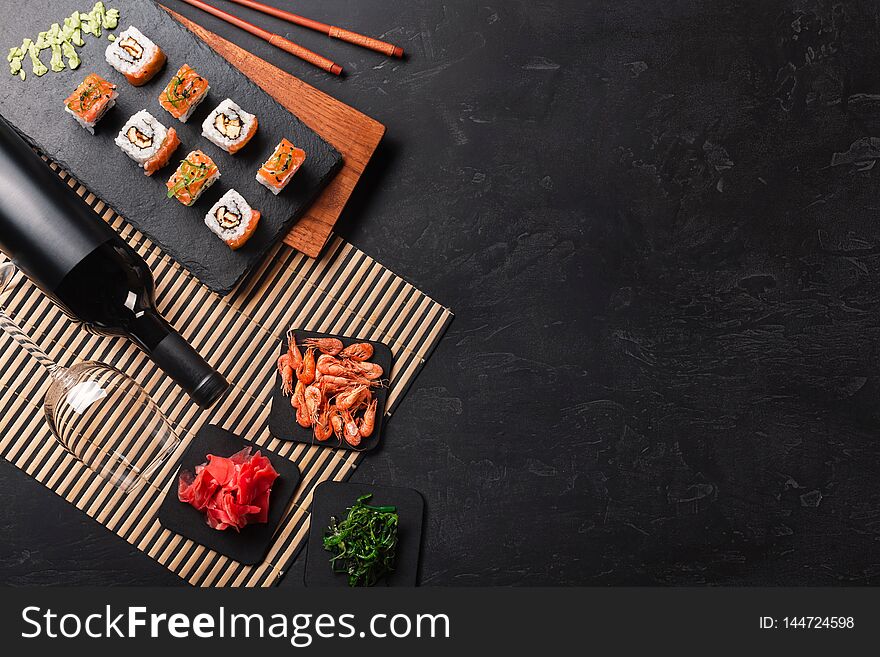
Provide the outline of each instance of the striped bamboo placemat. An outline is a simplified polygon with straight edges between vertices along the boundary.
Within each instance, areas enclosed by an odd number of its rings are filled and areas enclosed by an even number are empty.
[[[204,586],[270,586],[276,583],[307,538],[312,489],[321,481],[346,479],[361,456],[355,452],[277,441],[268,433],[267,422],[278,344],[289,325],[383,341],[395,354],[386,414],[392,413],[452,319],[452,313],[348,243],[335,237],[322,257],[314,261],[282,245],[266,261],[261,269],[228,298],[213,294],[64,172],[60,175],[147,260],[157,279],[159,310],[203,356],[234,384],[230,392],[214,408],[202,412],[134,346],[124,340],[93,336],[67,318],[19,272],[2,301],[7,312],[58,362],[66,367],[84,359],[106,362],[129,374],[145,388],[179,432],[182,444],[150,481],[126,497],[69,455],[51,435],[40,405],[49,381],[45,371],[6,335],[0,336],[3,357],[0,378],[0,456],[193,585]],[[288,510],[264,562],[246,567],[163,528],[155,518],[165,493],[174,482],[174,464],[200,427],[206,422],[218,425],[279,453],[298,464],[304,479]]]

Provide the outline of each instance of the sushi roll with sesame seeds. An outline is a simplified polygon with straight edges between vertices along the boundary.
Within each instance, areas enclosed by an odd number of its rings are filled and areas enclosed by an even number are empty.
[[[257,131],[258,123],[256,116],[245,111],[232,100],[227,98],[218,105],[204,121],[202,125],[202,136],[230,154],[235,154],[247,144]]]
[[[182,204],[188,206],[194,205],[205,191],[220,178],[220,171],[212,159],[199,149],[188,154],[166,184],[168,191],[168,198],[174,197]]]
[[[93,134],[95,126],[111,108],[115,106],[118,95],[115,85],[105,80],[96,74],[88,74],[85,79],[65,101],[65,111],[72,115],[79,124]]]
[[[231,250],[238,250],[251,238],[257,227],[261,215],[260,212],[250,207],[246,200],[234,189],[229,189],[205,216],[205,222],[209,229],[228,245]]]
[[[166,62],[166,56],[161,49],[134,26],[130,26],[117,37],[107,48],[105,52],[105,59],[113,68],[124,75],[132,86],[141,86],[147,83],[162,69]]]
[[[157,171],[167,165],[180,142],[174,128],[166,128],[146,110],[142,110],[131,117],[122,128],[115,140],[116,145],[130,158],[143,168],[146,175],[150,176]]]
[[[174,75],[160,95],[159,100],[160,105],[174,117],[185,124],[196,109],[207,97],[210,87],[208,81],[197,73],[190,65],[184,64]]]
[[[306,154],[302,149],[296,148],[287,138],[283,138],[272,154],[257,172],[256,177],[257,182],[264,186],[275,195],[279,194],[287,185],[306,159]]]

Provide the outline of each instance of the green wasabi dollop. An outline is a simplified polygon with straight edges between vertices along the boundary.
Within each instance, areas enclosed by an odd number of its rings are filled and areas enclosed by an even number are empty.
[[[32,61],[32,71],[35,76],[40,77],[46,74],[49,69],[39,60],[39,51],[34,42],[31,42],[28,47],[28,53]]]
[[[114,29],[119,26],[120,10],[113,8],[107,9],[102,1],[98,1],[88,13],[75,11],[60,23],[53,23],[48,30],[39,33],[35,41],[25,37],[21,46],[11,48],[7,57],[11,74],[16,75],[22,80],[26,80],[26,72],[23,65],[24,58],[30,56],[33,74],[38,77],[45,75],[48,71],[59,72],[66,68],[75,69],[81,65],[81,58],[77,49],[86,45],[82,34],[91,34],[97,38],[101,37],[104,29]],[[40,60],[40,53],[45,50],[51,50],[49,68]],[[115,36],[108,34],[107,39],[114,40]]]

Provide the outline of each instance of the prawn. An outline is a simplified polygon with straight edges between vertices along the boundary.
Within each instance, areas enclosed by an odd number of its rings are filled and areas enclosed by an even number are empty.
[[[317,420],[314,426],[314,434],[316,439],[320,442],[326,441],[334,432],[327,410],[325,410]]]
[[[365,342],[360,343],[355,343],[341,350],[340,355],[344,358],[350,359],[356,361],[365,361],[372,357],[374,350],[372,344]]]
[[[305,403],[304,396],[304,391],[305,387],[301,381],[297,380],[291,399],[291,404],[293,408],[298,408],[303,407]]]
[[[304,394],[305,400],[304,404],[306,412],[314,424],[317,421],[321,407],[323,403],[323,394],[318,386],[310,385],[305,388]]]
[[[322,377],[321,381],[325,391],[334,393],[344,390],[352,385],[352,381],[346,377],[342,377],[324,374]]]
[[[365,399],[369,394],[369,388],[365,385],[358,385],[353,388],[343,393],[337,397],[337,405],[341,410],[348,411],[357,408]]]
[[[357,425],[359,434],[362,438],[366,438],[370,436],[374,430],[377,406],[378,400],[375,399],[368,405],[363,417],[358,420]]]
[[[295,333],[291,330],[287,332],[288,342],[288,354],[290,363],[294,370],[297,370],[302,362],[303,358],[301,353],[296,343]]]
[[[354,447],[357,447],[361,441],[361,436],[357,424],[348,410],[343,410],[342,415],[344,424],[343,435],[345,440]]]
[[[323,375],[340,376],[345,376],[348,371],[344,364],[333,356],[325,354],[323,354],[317,359],[316,370]]]
[[[334,406],[329,409],[329,418],[333,431],[337,438],[342,438],[345,423],[341,412]]]
[[[342,341],[336,338],[306,338],[303,343],[306,346],[312,348],[316,348],[324,354],[334,356],[340,353],[343,349],[343,345]]]
[[[305,406],[301,406],[296,409],[296,419],[299,425],[304,428],[308,428],[312,427],[312,421],[305,410]]]
[[[285,396],[289,395],[292,392],[294,369],[291,364],[289,353],[285,353],[280,356],[276,362],[276,366],[281,379],[281,388]]]
[[[381,378],[384,373],[383,367],[375,363],[355,361],[348,364],[352,372],[369,380],[376,380]]]
[[[309,385],[313,383],[315,379],[315,368],[316,366],[314,352],[314,348],[308,348],[300,366],[297,370],[297,378],[305,385]]]

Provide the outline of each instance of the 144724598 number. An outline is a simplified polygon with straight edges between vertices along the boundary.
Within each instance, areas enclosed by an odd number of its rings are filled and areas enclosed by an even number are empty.
[[[790,617],[783,617],[779,627],[787,629],[850,629],[854,628],[854,617],[850,616],[794,616]]]

